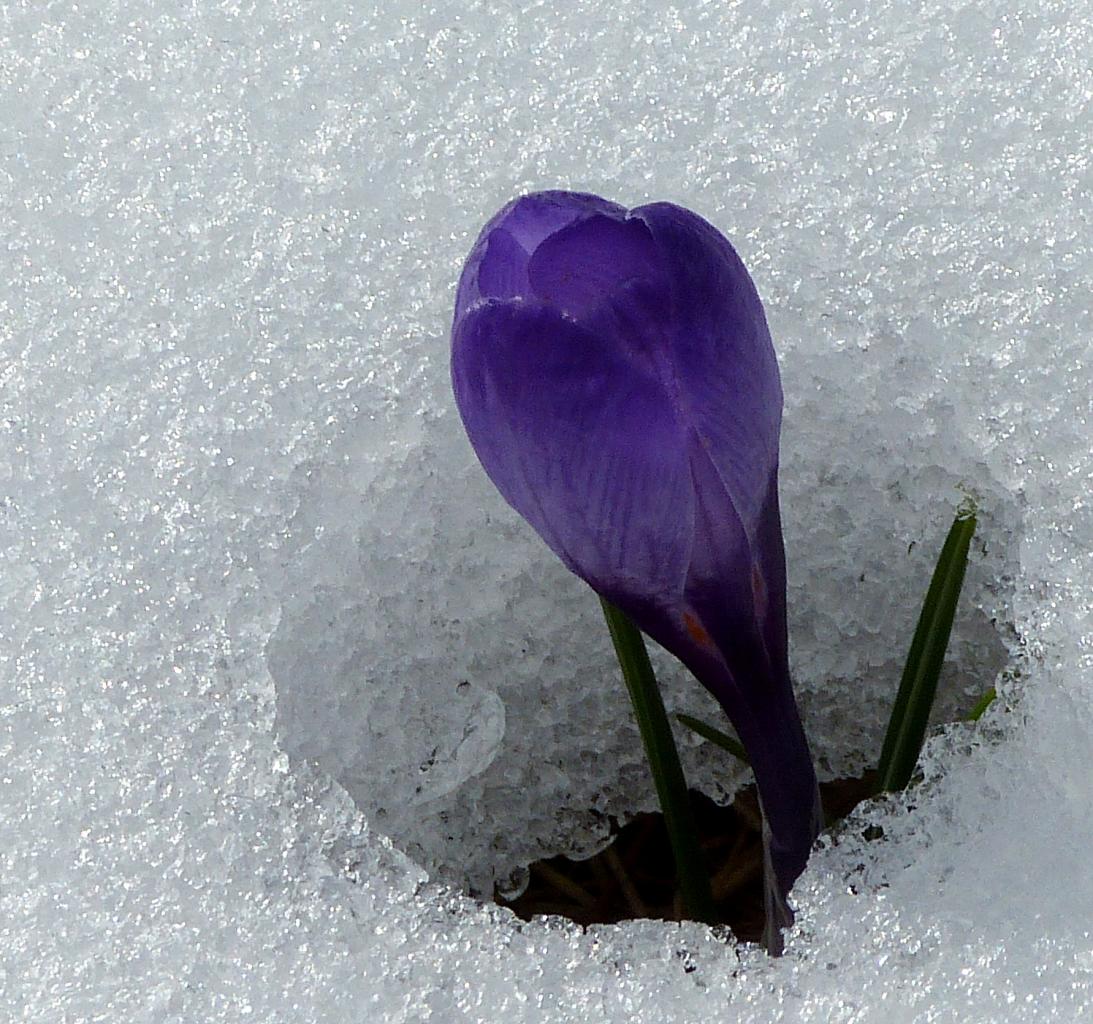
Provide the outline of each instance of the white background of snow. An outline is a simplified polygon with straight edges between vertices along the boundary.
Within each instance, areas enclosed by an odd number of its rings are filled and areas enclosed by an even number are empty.
[[[13,1021],[138,1021],[1072,1021],[1093,1015],[1093,886],[1089,883],[1093,520],[1090,509],[1090,5],[1013,12],[1010,5],[616,3],[370,7],[271,0],[261,5],[7,4],[0,13],[0,552],[0,1011]],[[596,848],[607,816],[632,814],[652,801],[594,604],[490,490],[464,440],[448,394],[446,336],[454,278],[480,222],[514,193],[556,185],[594,189],[624,203],[671,198],[701,211],[735,240],[765,298],[788,392],[782,464],[795,670],[811,736],[826,775],[869,763],[934,553],[963,486],[985,509],[946,686],[948,719],[964,711],[1022,645],[1030,657],[980,729],[954,728],[932,746],[923,789],[865,814],[884,823],[886,843],[862,843],[857,826],[817,856],[798,891],[802,928],[782,963],[721,943],[702,928],[641,923],[591,932],[515,921],[443,887],[503,879],[545,849]],[[708,791],[726,795],[740,782],[710,750],[694,747],[687,767]],[[680,673],[665,673],[670,703],[713,716],[711,702]]]

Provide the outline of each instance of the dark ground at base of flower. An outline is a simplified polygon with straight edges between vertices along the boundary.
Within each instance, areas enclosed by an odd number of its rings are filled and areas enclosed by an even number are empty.
[[[611,923],[638,918],[680,920],[680,909],[675,890],[674,866],[661,813],[645,813],[619,830],[611,845],[595,856],[578,862],[561,856],[532,863],[528,889],[514,901],[496,900],[526,920],[539,915],[559,915],[581,924]],[[730,805],[721,807],[700,793],[690,792],[701,847],[706,852],[715,902],[722,919],[740,940],[760,941],[763,927],[762,852],[758,804],[754,785],[742,791]],[[828,822],[842,818],[875,791],[875,773],[862,778],[833,780],[820,786]]]

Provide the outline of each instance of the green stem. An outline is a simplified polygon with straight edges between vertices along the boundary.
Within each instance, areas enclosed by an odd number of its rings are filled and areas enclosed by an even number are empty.
[[[679,890],[685,913],[692,919],[710,924],[719,923],[714,908],[708,873],[703,862],[691,809],[686,783],[663,702],[641,634],[625,614],[601,597],[603,610],[632,703],[654,781],[674,856]]]

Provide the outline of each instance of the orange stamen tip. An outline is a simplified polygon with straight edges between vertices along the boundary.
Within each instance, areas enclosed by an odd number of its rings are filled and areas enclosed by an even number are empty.
[[[753,595],[757,603],[761,606],[765,604],[766,598],[766,588],[764,579],[757,565],[753,565],[751,575],[751,579]]]
[[[692,639],[704,646],[709,647],[713,647],[713,642],[708,632],[694,614],[689,611],[685,611],[683,617],[684,623],[687,630]]]

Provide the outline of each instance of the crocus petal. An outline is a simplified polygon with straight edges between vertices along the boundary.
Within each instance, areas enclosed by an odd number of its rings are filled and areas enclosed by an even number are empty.
[[[492,234],[500,228],[522,251],[523,255],[513,252],[519,262],[525,267],[528,258],[547,237],[577,220],[596,215],[624,218],[626,213],[624,208],[592,194],[552,190],[525,195],[506,204],[482,229],[467,259],[458,286],[454,317],[456,321],[475,304],[485,298],[515,296],[528,297],[524,291],[511,290],[515,282],[499,285],[498,277],[500,269],[493,260],[486,265],[486,281],[481,280],[482,268],[489,255]],[[498,246],[506,246],[506,241],[501,239]]]
[[[761,520],[753,540],[747,534],[706,446],[697,440],[692,446],[690,463],[695,484],[695,530],[685,589],[686,604],[721,650],[726,665],[744,690],[751,686],[770,687],[774,678],[790,702],[785,615],[785,567],[781,538],[776,475],[767,480]]]
[[[778,447],[782,400],[778,369],[761,302],[747,271],[728,241],[702,218],[669,203],[652,204],[630,212],[593,196],[541,192],[510,204],[486,226],[468,260],[457,296],[452,369],[457,403],[476,453],[500,491],[577,575],[631,616],[638,626],[683,661],[722,704],[749,753],[764,810],[771,949],[779,943],[777,928],[793,920],[785,897],[805,864],[821,820],[815,774],[793,697],[786,654],[785,567],[777,493]]]
[[[627,220],[599,214],[576,221],[549,236],[533,253],[527,271],[530,284],[537,298],[577,319],[594,310],[603,302],[634,281],[642,281],[652,285],[663,285],[663,276],[658,265],[658,251],[648,227],[639,220]]]
[[[750,544],[729,503],[719,477],[703,447],[693,435],[688,453],[693,485],[693,533],[684,592],[672,615],[659,609],[639,610],[635,619],[646,632],[683,661],[723,705],[749,753],[771,829],[774,862],[787,890],[807,859],[814,833],[808,830],[817,813],[815,786],[807,742],[797,716],[785,655],[784,618],[780,620],[782,634],[768,637],[771,616],[762,614],[769,605],[785,611],[780,592],[758,596]],[[777,489],[774,480],[769,482],[767,509],[775,530],[778,526]]]
[[[528,271],[529,255],[506,229],[498,226],[487,236],[483,255],[478,270],[477,284],[480,297],[502,299],[527,296],[530,290]]]
[[[631,607],[636,594],[647,605],[674,605],[682,588],[690,542],[692,496],[690,475],[685,456],[686,436],[658,379],[635,371],[621,340],[592,335],[554,309],[535,304],[487,302],[475,308],[457,323],[452,350],[453,387],[467,433],[484,467],[503,496],[534,527],[569,568],[605,596]]]
[[[768,483],[777,465],[782,396],[776,360],[760,298],[741,260],[726,239],[699,216],[669,203],[656,203],[632,211],[648,226],[658,247],[672,294],[673,330],[666,340],[683,397],[698,435],[702,438],[750,538],[757,530]]]
[[[673,204],[659,203],[636,209],[632,215],[647,224],[659,250],[671,294],[671,320],[664,338],[679,382],[680,400],[724,486],[725,500],[734,510],[749,541],[750,560],[731,550],[737,574],[746,587],[774,673],[786,674],[785,565],[776,485],[782,397],[778,368],[762,304],[749,274],[730,243],[702,218]],[[707,574],[724,588],[728,564],[708,569]],[[711,546],[724,552],[726,542],[720,539]],[[713,495],[713,486],[702,486],[703,493]],[[703,573],[696,562],[695,579]]]
[[[502,218],[505,227],[529,254],[533,251],[548,237],[576,220],[595,215],[601,215],[625,218],[626,209],[592,194],[552,190],[533,193],[516,200]]]

